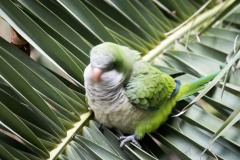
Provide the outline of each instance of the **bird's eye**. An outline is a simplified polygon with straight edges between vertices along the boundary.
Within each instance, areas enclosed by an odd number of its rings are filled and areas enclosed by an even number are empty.
[[[114,63],[112,63],[108,66],[108,70],[110,70],[114,68]]]

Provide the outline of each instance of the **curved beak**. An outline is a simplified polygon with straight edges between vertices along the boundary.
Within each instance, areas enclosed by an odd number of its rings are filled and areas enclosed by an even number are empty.
[[[97,68],[92,68],[92,73],[93,71],[92,78],[95,82],[99,81],[100,78],[103,72],[101,69]]]

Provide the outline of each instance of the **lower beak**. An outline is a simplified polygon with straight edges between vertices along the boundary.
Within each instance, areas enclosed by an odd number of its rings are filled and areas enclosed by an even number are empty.
[[[92,71],[93,75],[92,73],[92,78],[95,82],[99,81],[100,78],[103,72],[101,69],[97,68],[93,68]]]

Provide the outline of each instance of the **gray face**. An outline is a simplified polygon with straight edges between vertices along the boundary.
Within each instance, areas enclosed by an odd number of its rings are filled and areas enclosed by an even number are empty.
[[[103,52],[99,52],[91,54],[90,62],[93,68],[97,68],[105,70],[106,69],[110,68],[110,67],[113,63],[113,59],[110,55],[102,53]]]
[[[107,89],[117,85],[121,83],[123,79],[123,74],[118,72],[119,71],[114,70],[114,69],[109,71],[103,72],[103,73],[100,78],[98,82],[97,82],[92,79],[93,75],[92,68],[89,64],[89,66],[87,66],[84,72],[84,75],[85,85],[88,84],[94,85],[93,84],[96,86],[97,85],[101,86],[105,89]]]
[[[115,51],[111,48],[110,47],[107,51],[105,48],[93,48],[90,53],[90,61],[91,65],[93,68],[97,68],[105,70],[107,70],[111,69],[115,60],[114,56],[111,53]]]

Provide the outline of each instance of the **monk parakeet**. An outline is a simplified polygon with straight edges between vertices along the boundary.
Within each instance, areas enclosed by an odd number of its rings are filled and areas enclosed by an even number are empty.
[[[96,118],[101,124],[110,128],[116,128],[120,130],[124,133],[131,134],[130,136],[124,136],[120,137],[121,147],[127,142],[131,141],[139,146],[138,140],[144,137],[145,134],[156,130],[162,123],[166,121],[177,101],[196,92],[202,88],[202,85],[211,80],[217,75],[215,74],[211,75],[190,83],[181,85],[179,81],[175,81],[172,77],[156,68],[149,63],[141,60],[139,52],[132,50],[127,47],[121,46],[110,42],[106,42],[92,48],[90,52],[90,63],[86,68],[84,72],[84,83],[86,91],[86,95],[89,107],[93,110]]]

